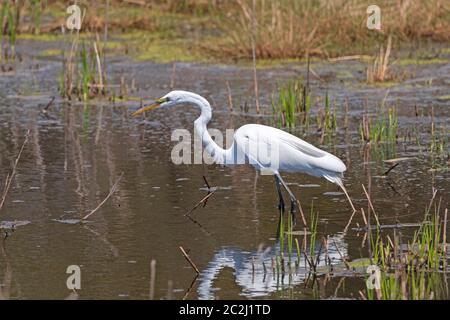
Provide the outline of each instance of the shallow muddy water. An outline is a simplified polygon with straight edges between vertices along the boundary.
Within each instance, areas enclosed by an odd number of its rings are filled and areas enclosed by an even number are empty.
[[[29,54],[13,73],[0,75],[0,181],[2,186],[29,128],[29,141],[24,150],[5,206],[0,212],[3,229],[8,232],[0,258],[0,288],[2,297],[64,299],[72,293],[66,286],[68,265],[80,265],[82,276],[79,297],[85,299],[148,299],[151,293],[150,262],[156,260],[155,299],[267,298],[271,299],[358,298],[365,285],[363,275],[343,270],[342,255],[349,261],[368,257],[367,246],[362,246],[364,233],[352,229],[364,224],[360,214],[356,215],[348,232],[343,232],[352,212],[345,197],[336,186],[320,179],[300,174],[284,174],[285,178],[301,202],[308,219],[311,205],[319,212],[318,239],[328,236],[333,244],[328,253],[335,268],[333,273],[318,271],[318,285],[310,285],[305,259],[300,258],[299,268],[281,278],[273,273],[272,263],[280,249],[276,239],[278,218],[277,196],[272,177],[259,175],[249,166],[226,168],[215,165],[174,165],[169,157],[175,142],[171,141],[171,130],[182,127],[191,131],[199,111],[188,107],[155,111],[146,118],[132,118],[129,114],[139,106],[139,102],[107,102],[71,103],[56,99],[45,114],[41,112],[53,96],[57,96],[57,78],[61,63]],[[445,157],[432,156],[425,150],[430,140],[430,108],[434,105],[434,121],[448,135],[450,112],[450,101],[437,98],[450,92],[450,64],[411,67],[415,77],[389,89],[381,87],[373,88],[360,84],[366,65],[348,60],[340,63],[317,63],[312,66],[321,79],[312,79],[312,88],[319,98],[327,90],[336,103],[339,127],[337,135],[320,141],[320,135],[312,129],[305,134],[299,127],[293,133],[341,158],[348,166],[344,181],[357,209],[369,207],[361,185],[367,187],[382,224],[419,223],[435,187],[443,209],[447,207],[450,197],[448,161]],[[244,67],[213,65],[177,64],[174,87],[197,92],[210,99],[213,109],[213,119],[208,127],[224,131],[248,123],[274,124],[272,117],[242,112],[238,105],[252,104],[252,70]],[[358,130],[362,112],[370,109],[386,97],[386,103],[396,103],[400,125],[400,135],[405,136],[415,128],[419,130],[420,144],[414,139],[400,140],[397,144],[368,148],[361,142]],[[171,65],[135,62],[120,58],[108,66],[114,84],[124,75],[127,80],[134,78],[138,88],[134,96],[158,97],[168,91],[173,69]],[[261,100],[266,112],[270,111],[270,95],[278,83],[305,73],[304,64],[259,70]],[[123,171],[123,176],[114,195],[84,224],[62,223],[54,220],[80,219],[102,201]],[[198,225],[184,216],[206,193],[202,176],[206,176],[210,184],[219,188],[204,207],[200,207],[191,214]],[[390,167],[381,160],[400,157],[415,157],[399,164],[386,178],[381,175]],[[198,278],[179,250],[181,245],[201,271]],[[236,105],[234,113],[228,112],[227,79]],[[398,230],[407,238],[416,229],[406,227]],[[346,97],[349,102],[349,112],[345,114],[342,106]],[[429,76],[434,79],[431,88],[424,84]],[[415,117],[415,105],[424,117]],[[346,116],[349,124],[347,129],[342,128]],[[15,220],[15,231],[9,230]]]

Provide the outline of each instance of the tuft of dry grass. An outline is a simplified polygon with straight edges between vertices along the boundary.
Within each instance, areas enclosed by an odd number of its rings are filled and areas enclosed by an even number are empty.
[[[391,34],[399,41],[407,41],[425,38],[430,38],[437,41],[450,41],[450,3],[440,0],[402,1],[378,1],[382,14],[382,31],[368,30],[366,26],[367,13],[365,8],[372,3],[368,1],[315,1],[275,0],[271,1],[259,0],[235,0],[236,6],[231,6],[231,10],[221,22],[223,31],[230,41],[219,49],[235,56],[251,58],[252,54],[252,35],[254,34],[257,58],[301,58],[311,55],[330,57],[344,52],[348,52],[349,48],[366,51]]]
[[[379,54],[375,57],[374,62],[369,64],[367,71],[367,82],[371,83],[378,82],[382,82],[388,78],[389,78],[389,59],[391,51],[392,45],[392,36],[389,36],[388,38],[386,50],[385,51],[382,44],[380,47]]]
[[[367,16],[366,9],[372,2],[368,0],[337,0],[333,1],[317,0],[176,0],[110,0],[107,7],[104,2],[81,0],[77,2],[83,9],[88,8],[83,24],[83,29],[93,33],[102,31],[107,22],[110,32],[129,32],[135,30],[144,30],[150,34],[166,40],[174,39],[187,40],[202,48],[202,50],[220,58],[276,59],[303,58],[313,55],[329,58],[344,55],[359,53],[369,53],[392,34],[393,45],[424,39],[445,42],[450,40],[450,3],[446,0],[380,0],[376,3],[381,9],[381,30],[368,30],[366,26]],[[18,32],[28,32],[39,29],[40,33],[59,32],[66,19],[65,10],[67,6],[63,1],[47,0],[44,5],[39,6],[43,20],[36,25],[35,19],[31,19],[34,7],[26,3],[21,9],[21,14],[16,24]]]

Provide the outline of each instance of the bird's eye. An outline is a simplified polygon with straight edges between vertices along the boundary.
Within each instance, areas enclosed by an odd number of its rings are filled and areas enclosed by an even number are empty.
[[[166,97],[165,101],[168,102],[172,101],[171,100],[171,98],[167,97]]]

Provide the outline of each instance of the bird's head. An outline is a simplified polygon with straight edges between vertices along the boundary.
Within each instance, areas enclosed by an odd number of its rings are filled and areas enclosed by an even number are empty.
[[[136,116],[147,111],[150,111],[160,107],[164,107],[171,106],[178,104],[182,102],[183,96],[181,91],[172,91],[160,98],[155,100],[152,104],[145,106],[144,106],[133,113],[133,116]]]
[[[153,110],[160,107],[168,107],[183,104],[204,104],[209,105],[205,99],[199,95],[188,91],[175,90],[168,93],[162,97],[156,100],[152,104],[143,107],[134,112],[132,116],[136,116],[144,112]]]

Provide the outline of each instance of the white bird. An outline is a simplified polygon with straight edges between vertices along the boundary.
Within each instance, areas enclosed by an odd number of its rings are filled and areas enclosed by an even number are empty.
[[[217,145],[208,132],[207,125],[212,117],[212,109],[208,101],[200,95],[191,92],[175,90],[167,94],[149,106],[145,106],[134,112],[133,116],[161,107],[167,107],[179,105],[190,105],[200,108],[201,116],[194,121],[195,130],[201,138],[204,148],[216,163],[229,166],[234,165],[248,163],[254,166],[256,170],[268,174],[273,174],[279,198],[279,209],[284,211],[284,202],[281,190],[281,185],[285,188],[289,195],[291,202],[291,212],[294,216],[298,202],[294,194],[281,177],[280,172],[301,172],[318,177],[323,177],[341,187],[355,212],[355,209],[342,182],[342,176],[346,169],[345,164],[337,157],[312,145],[293,135],[281,130],[268,126],[256,124],[248,124],[241,127],[234,134],[233,143],[229,149],[224,149]]]

